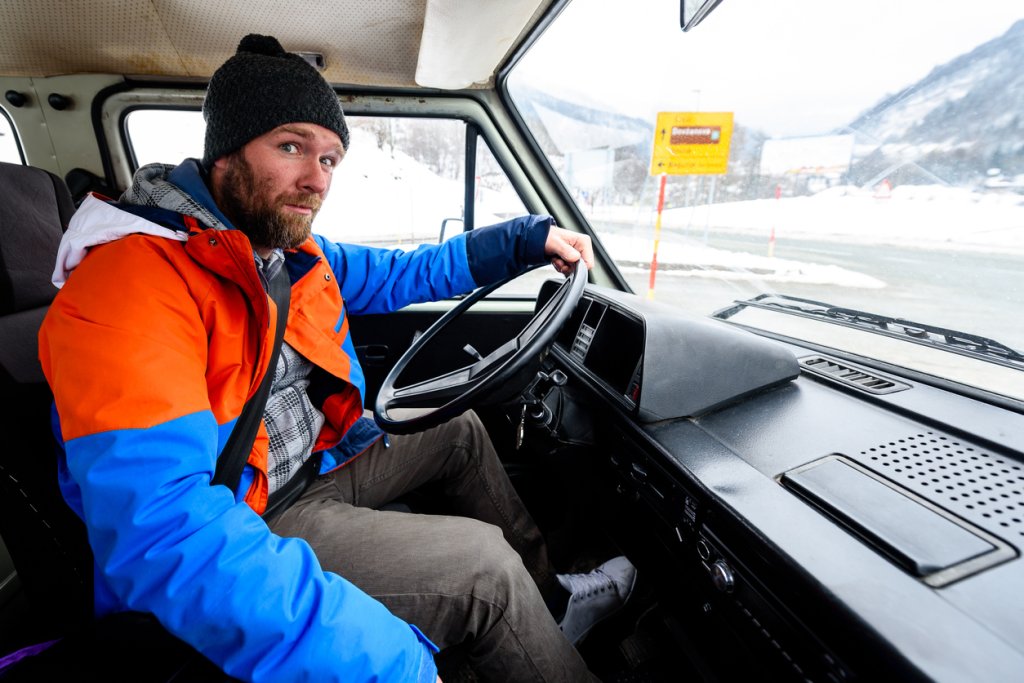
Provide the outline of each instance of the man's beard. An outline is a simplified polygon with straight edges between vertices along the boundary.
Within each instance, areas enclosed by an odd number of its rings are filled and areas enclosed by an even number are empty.
[[[290,193],[272,197],[269,178],[259,179],[251,166],[240,152],[231,156],[223,177],[222,192],[218,200],[221,209],[237,228],[247,235],[255,248],[275,248],[290,249],[297,248],[310,236],[312,223],[321,205],[320,197],[312,193]],[[313,211],[309,216],[282,210],[286,204],[308,207]]]

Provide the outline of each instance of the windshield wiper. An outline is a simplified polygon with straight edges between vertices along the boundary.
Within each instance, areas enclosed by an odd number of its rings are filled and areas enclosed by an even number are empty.
[[[1018,369],[1024,369],[1024,355],[997,341],[981,336],[899,318],[894,318],[806,299],[778,294],[765,293],[746,300],[738,300],[732,305],[715,312],[713,317],[725,320],[747,307],[766,309],[825,321],[859,329],[869,329],[874,332],[994,362]]]

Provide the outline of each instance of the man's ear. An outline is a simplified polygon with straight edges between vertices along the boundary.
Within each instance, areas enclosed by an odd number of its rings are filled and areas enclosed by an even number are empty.
[[[223,156],[216,159],[209,168],[208,177],[209,175],[209,185],[216,203],[220,198],[220,188],[224,175],[228,168],[230,161],[228,156]]]

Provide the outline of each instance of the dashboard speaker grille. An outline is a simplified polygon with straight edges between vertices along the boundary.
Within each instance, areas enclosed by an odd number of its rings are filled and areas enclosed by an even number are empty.
[[[1014,460],[960,442],[950,437],[930,432],[925,432],[892,441],[861,451],[857,459],[863,464],[955,514],[998,536],[1016,535],[1018,543],[1024,536],[1024,465]]]

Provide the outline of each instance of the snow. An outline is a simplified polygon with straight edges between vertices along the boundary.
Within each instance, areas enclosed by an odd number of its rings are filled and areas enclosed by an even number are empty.
[[[398,150],[381,150],[371,134],[364,130],[352,129],[350,150],[335,172],[331,191],[316,220],[313,230],[333,240],[401,247],[437,241],[443,220],[462,216],[464,199],[464,183],[462,179],[449,179],[438,176],[425,166]],[[517,197],[494,197],[493,193],[483,191],[479,200],[476,216],[477,225],[487,225],[503,220],[486,209],[508,211],[506,201],[522,206]]]
[[[907,186],[894,187],[887,195],[851,186],[835,186],[812,196],[763,199],[665,209],[657,256],[659,277],[706,277],[829,285],[873,289],[885,288],[883,280],[831,264],[789,260],[768,256],[768,240],[773,231],[777,239],[804,239],[927,248],[1010,252],[1024,254],[1024,197],[1015,193],[981,192],[937,185]],[[407,155],[379,149],[372,137],[362,131],[352,131],[359,136],[336,173],[333,191],[316,222],[316,230],[329,238],[405,248],[437,241],[442,220],[462,214],[463,180],[440,178]],[[653,252],[656,214],[653,206],[596,206],[589,214],[591,221],[633,226],[620,232],[602,231],[599,239],[624,272],[648,270]],[[765,251],[757,254],[710,248],[695,240],[667,240],[669,231],[701,233],[706,225],[713,231],[763,236]],[[476,225],[490,225],[517,213],[521,203],[514,194],[482,191]]]
[[[690,225],[710,225],[713,229],[768,236],[774,230],[776,237],[796,238],[942,249],[980,250],[1024,253],[1024,197],[1011,193],[980,193],[968,189],[935,185],[908,185],[895,187],[887,196],[877,191],[847,186],[834,187],[812,196],[741,201],[700,206],[668,209],[663,214],[662,227],[683,229]],[[654,209],[643,211],[633,207],[607,207],[596,212],[594,217],[600,220],[654,224]]]
[[[748,280],[754,275],[759,281],[776,283],[795,282],[810,284],[827,284],[872,289],[883,288],[885,283],[873,277],[836,266],[809,263],[741,252],[735,252],[712,248],[693,243],[670,243],[660,242],[657,255],[658,277],[713,277],[720,280]],[[653,240],[649,237],[608,234],[601,237],[601,241],[624,273],[637,272],[648,272],[653,253]]]
[[[862,273],[828,264],[792,261],[767,256],[768,240],[773,231],[777,239],[803,239],[960,250],[995,251],[1024,255],[1024,196],[1011,190],[1024,185],[1024,176],[1012,180],[992,181],[989,193],[939,185],[899,185],[886,196],[857,187],[837,186],[807,197],[786,197],[669,208],[663,214],[663,230],[700,232],[704,229],[760,236],[766,249],[756,254],[709,248],[695,239],[681,244],[663,239],[658,246],[659,277],[706,277],[847,286],[868,289],[884,288],[884,283]],[[437,241],[443,220],[463,215],[463,179],[442,178],[400,151],[381,150],[370,132],[353,127],[351,149],[336,171],[332,191],[317,219],[315,230],[331,239],[404,248]],[[653,249],[654,206],[596,206],[587,213],[592,222],[610,222],[634,226],[619,235],[602,231],[599,239],[625,271],[648,269]],[[488,225],[524,212],[521,200],[511,191],[484,190],[476,197],[477,225]],[[161,155],[153,151],[148,160],[181,158],[182,151]],[[201,150],[201,136],[196,132],[188,138]],[[856,154],[866,151],[858,144]]]

